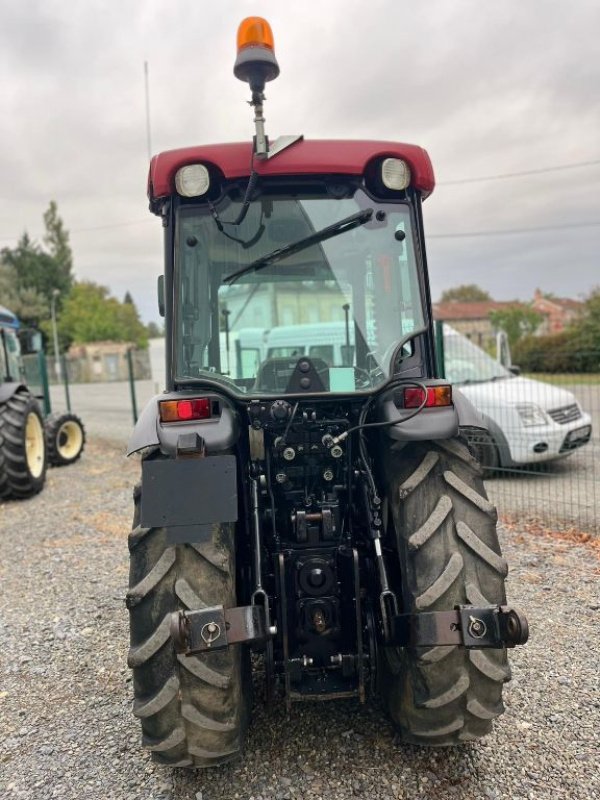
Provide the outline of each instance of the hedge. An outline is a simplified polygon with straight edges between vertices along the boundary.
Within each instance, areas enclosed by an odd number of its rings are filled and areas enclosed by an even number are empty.
[[[596,341],[585,335],[579,330],[573,329],[553,335],[539,336],[528,335],[519,340],[512,349],[512,362],[517,365],[525,372],[560,373],[591,373],[600,372],[600,347]]]

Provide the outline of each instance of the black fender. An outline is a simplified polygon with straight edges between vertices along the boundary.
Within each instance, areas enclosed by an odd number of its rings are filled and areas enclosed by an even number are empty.
[[[226,398],[211,392],[188,391],[184,392],[167,392],[154,396],[146,405],[137,421],[129,441],[126,452],[128,456],[141,450],[152,447],[159,447],[164,454],[172,457],[176,455],[178,438],[182,434],[196,433],[204,440],[207,454],[212,454],[230,450],[239,438],[239,419],[236,410]],[[188,398],[196,398],[200,395],[218,403],[221,413],[205,420],[171,423],[164,424],[160,422],[158,403],[165,400],[180,400]]]
[[[23,390],[28,391],[27,386],[20,382],[9,382],[0,384],[0,403],[5,403],[19,391]]]
[[[462,427],[488,429],[484,418],[461,391],[453,387],[452,397],[454,405],[446,407],[427,408],[411,418],[412,409],[398,408],[394,401],[394,394],[398,391],[397,387],[382,394],[378,407],[378,416],[381,421],[397,421],[398,424],[390,424],[385,430],[388,436],[398,441],[420,441],[449,439],[457,436]],[[444,380],[419,379],[425,386],[448,385]]]

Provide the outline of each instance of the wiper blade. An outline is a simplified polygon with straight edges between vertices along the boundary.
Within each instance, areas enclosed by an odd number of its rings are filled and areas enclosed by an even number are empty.
[[[223,283],[232,283],[240,277],[250,272],[258,271],[288,256],[301,251],[313,245],[351,230],[368,222],[373,218],[374,210],[370,208],[356,213],[302,239],[275,250],[268,254],[257,259],[241,269],[223,278]]]

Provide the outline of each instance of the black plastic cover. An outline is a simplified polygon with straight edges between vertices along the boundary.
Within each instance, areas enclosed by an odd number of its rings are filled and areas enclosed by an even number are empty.
[[[210,523],[237,521],[238,515],[236,460],[232,454],[212,457],[189,459],[145,460],[142,465],[142,490],[141,523],[142,527],[157,527],[198,526]]]

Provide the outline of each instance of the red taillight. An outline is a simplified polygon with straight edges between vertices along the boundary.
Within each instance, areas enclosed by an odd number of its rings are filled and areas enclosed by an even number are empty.
[[[207,419],[211,417],[211,403],[209,398],[195,398],[191,399],[160,401],[159,406],[160,418],[162,422],[174,422]]]
[[[440,386],[433,386],[427,387],[427,394],[425,407],[433,407],[448,406],[452,405],[452,389],[450,385],[444,385]],[[423,389],[416,387],[408,387],[403,389],[404,395],[404,408],[417,408],[422,405],[425,398]]]

